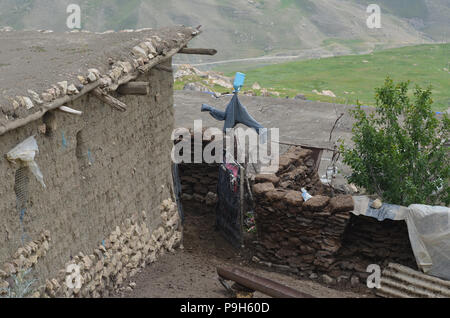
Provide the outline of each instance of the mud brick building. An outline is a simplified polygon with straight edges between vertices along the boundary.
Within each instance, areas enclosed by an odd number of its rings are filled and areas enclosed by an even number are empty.
[[[94,297],[107,296],[145,265],[154,262],[162,254],[175,248],[180,241],[179,218],[174,198],[170,155],[172,147],[171,136],[174,127],[172,56],[184,48],[190,40],[200,33],[196,28],[176,27],[158,30],[146,29],[103,34],[83,32],[62,33],[27,31],[0,32],[0,241],[0,287],[3,293],[11,287],[12,277],[31,268],[30,275],[38,279],[39,288],[32,293],[36,297]],[[32,135],[40,148],[34,160],[43,174],[44,188],[23,162],[7,160],[5,154]],[[66,270],[72,263],[80,269],[81,285],[70,289],[66,284]]]

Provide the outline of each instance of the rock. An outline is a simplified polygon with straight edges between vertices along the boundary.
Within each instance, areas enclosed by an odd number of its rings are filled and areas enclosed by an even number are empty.
[[[335,98],[337,96],[330,90],[323,90],[322,93],[322,95],[331,97]]]
[[[285,197],[286,200],[290,205],[299,207],[301,206],[303,202],[303,198],[301,193],[297,191],[290,191]]]
[[[260,87],[259,83],[255,82],[252,87],[253,90],[261,90],[261,85]]]
[[[229,81],[222,78],[213,78],[209,80],[212,84],[220,86],[228,89],[232,89],[233,87],[233,85]]]
[[[4,266],[4,271],[7,275],[8,277],[16,273],[17,271],[14,265],[10,263],[5,263]]]
[[[193,199],[193,195],[187,194],[188,193],[183,193],[181,198],[182,200],[191,201]]]
[[[350,281],[352,286],[356,286],[360,284],[360,280],[358,276],[354,275],[352,276]]]
[[[315,196],[303,204],[303,208],[308,211],[320,211],[324,209],[328,204],[330,200],[330,198],[325,196],[319,195],[317,196]]]
[[[34,107],[34,105],[30,98],[28,97],[23,97],[23,99],[25,103],[25,108],[28,110]]]
[[[266,198],[271,202],[281,200],[285,198],[287,192],[282,190],[277,190],[277,189],[275,190],[266,192]]]
[[[272,191],[276,189],[272,183],[258,183],[253,186],[253,190],[256,195],[260,195],[269,191]]]
[[[0,279],[4,279],[8,277],[9,277],[7,273],[5,271],[1,270],[0,271]]]
[[[278,177],[274,174],[260,174],[255,176],[255,182],[258,183],[267,183],[269,182],[275,185],[279,184],[280,178]]]
[[[321,92],[320,92],[315,89],[312,92],[318,95],[325,96],[327,96],[335,98],[337,96],[330,90],[324,90]]]
[[[77,78],[81,84],[85,85],[89,83],[88,79],[84,76],[80,75],[78,75]]]
[[[336,284],[336,280],[325,274],[321,276],[321,278],[322,282],[328,285],[332,285]]]
[[[68,86],[67,90],[67,94],[71,95],[78,94],[79,92],[78,90],[74,84],[72,84]]]
[[[205,200],[205,202],[207,206],[213,206],[217,203],[218,199],[217,194],[210,192],[206,195]]]
[[[146,50],[139,46],[136,46],[132,49],[132,53],[137,57],[147,57],[148,53],[147,54]]]
[[[38,104],[43,104],[43,102],[40,97],[39,94],[31,90],[28,90],[28,92],[32,97],[34,101]]]
[[[271,95],[269,96],[280,97],[280,93],[275,91],[268,93]]]
[[[68,82],[66,81],[61,81],[63,82],[58,82],[57,84],[61,90],[61,94],[64,95],[68,94],[67,93],[68,86]]]
[[[8,289],[9,287],[9,283],[6,281],[0,281],[0,291],[4,289]]]
[[[210,90],[208,87],[202,84],[198,83],[188,83],[184,86],[183,90],[188,91],[206,92],[209,92]]]
[[[266,90],[268,89],[263,89],[265,88],[261,89],[261,96],[265,97],[269,97],[270,95],[270,93]]]
[[[383,205],[381,200],[380,199],[376,199],[371,205],[371,208],[378,209],[380,209],[382,206]]]
[[[88,76],[87,77],[88,81],[91,82],[95,82],[97,79],[96,75],[92,72],[89,72]]]
[[[331,198],[330,202],[331,212],[335,213],[338,212],[343,212],[352,211],[354,208],[354,203],[353,199],[351,195],[342,195]]]
[[[50,102],[54,100],[52,99],[54,99],[52,95],[48,93],[42,93],[41,96],[42,96],[42,100],[45,102]]]
[[[297,100],[307,100],[306,96],[302,94],[299,94],[295,96],[294,99]]]
[[[309,277],[309,278],[314,280],[318,278],[318,275],[316,273],[312,273]]]
[[[344,275],[342,275],[337,278],[337,283],[344,283],[348,281],[349,279],[349,277]]]
[[[352,193],[358,193],[359,191],[357,187],[355,187],[357,186],[353,184],[349,184],[348,187]]]

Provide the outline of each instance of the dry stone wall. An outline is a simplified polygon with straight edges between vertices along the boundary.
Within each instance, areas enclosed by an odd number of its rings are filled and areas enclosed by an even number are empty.
[[[217,189],[219,164],[210,164],[202,162],[203,163],[183,163],[179,166],[181,186],[182,186],[182,198],[183,206],[190,210],[202,210],[207,209],[208,211],[216,205],[217,201]],[[203,135],[202,140],[202,150],[212,141]],[[191,135],[191,146],[192,144],[191,154],[194,154],[195,141],[193,132]],[[194,162],[194,156],[192,155],[192,162]]]
[[[280,158],[280,169],[276,175],[256,175],[253,189],[256,203],[255,212],[258,240],[255,253],[257,258],[269,265],[292,272],[314,277],[323,276],[326,283],[334,283],[347,280],[358,281],[367,277],[366,269],[368,264],[379,264],[380,266],[389,261],[395,261],[404,264],[411,264],[414,258],[410,246],[405,223],[389,221],[381,222],[364,217],[356,217],[351,212],[355,206],[350,195],[336,193],[335,190],[321,183],[318,175],[314,171],[314,162],[311,151],[297,147],[293,147]],[[306,188],[313,198],[304,203],[300,188]]]

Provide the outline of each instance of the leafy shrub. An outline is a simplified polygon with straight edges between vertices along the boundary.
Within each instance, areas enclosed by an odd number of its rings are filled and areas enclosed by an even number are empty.
[[[450,171],[448,142],[450,127],[450,120],[446,113],[440,121],[435,115],[431,107],[433,102],[431,88],[423,89],[417,86],[414,91],[414,98],[408,98],[409,82],[394,83],[391,79],[387,78],[383,87],[376,89],[376,98],[377,106],[376,111],[368,114],[359,106],[350,112],[356,121],[353,127],[353,148],[348,148],[342,142],[341,147],[345,164],[349,165],[352,169],[352,174],[348,177],[349,181],[365,189],[372,194],[377,194],[386,202],[407,206],[411,204],[450,204],[449,175]]]

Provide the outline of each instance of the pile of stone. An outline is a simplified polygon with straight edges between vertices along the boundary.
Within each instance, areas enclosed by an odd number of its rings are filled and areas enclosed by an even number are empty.
[[[162,223],[160,227],[151,232],[146,222],[147,214],[144,210],[141,215],[136,214],[126,220],[119,226],[95,249],[88,255],[81,252],[65,265],[64,269],[60,270],[58,277],[46,280],[45,284],[37,288],[31,297],[42,298],[65,297],[72,298],[107,297],[120,290],[126,281],[133,277],[147,265],[153,263],[167,252],[174,252],[181,242],[180,221],[177,205],[170,199],[163,202],[160,208]],[[50,233],[44,231],[39,240],[31,242],[18,250],[13,261],[4,265],[4,270],[0,271],[0,287],[5,292],[9,285],[6,280],[20,271],[33,267],[49,248]]]
[[[201,163],[194,163],[194,156],[192,155],[191,163],[183,163],[179,165],[179,172],[182,190],[182,197],[183,205],[185,205],[200,209],[206,206],[208,209],[216,205],[218,199],[217,194],[218,172],[219,164]],[[204,133],[202,133],[202,151],[211,141],[211,139],[206,137]],[[192,147],[190,154],[194,154],[195,141],[193,132],[191,132],[191,143]]]
[[[391,261],[415,268],[415,260],[410,243],[406,223],[388,220],[382,222],[369,217],[353,215],[354,203],[352,196],[337,194],[335,190],[321,182],[314,168],[315,164],[311,151],[294,146],[280,158],[280,168],[277,174],[256,176],[253,191],[256,198],[256,222],[258,237],[258,244],[256,248],[256,257],[264,263],[277,268],[315,278],[321,278],[326,284],[335,284],[340,282],[357,283],[365,281],[368,275],[367,266],[374,263],[382,267]],[[304,202],[301,191],[303,187],[314,197]]]
[[[330,267],[336,260],[337,253],[341,247],[344,233],[350,218],[350,212],[353,208],[353,200],[351,196],[341,195],[331,197],[327,194],[332,190],[321,184],[317,174],[314,170],[314,163],[311,150],[293,147],[280,158],[280,171],[275,175],[260,175],[255,178],[256,183],[253,188],[256,199],[256,220],[259,243],[257,255],[260,259],[276,264],[288,266],[296,271],[316,271],[327,272]],[[300,191],[304,186],[313,197],[305,203]]]
[[[0,270],[0,296],[5,295],[10,287],[10,283],[6,280],[13,278],[14,275],[18,275],[34,267],[42,257],[46,256],[49,246],[51,240],[49,231],[44,231],[39,235],[39,239],[31,241],[20,247],[14,255],[12,261],[4,263]]]
[[[405,222],[386,220],[381,222],[373,218],[362,216],[352,216],[352,218],[345,235],[342,249],[339,252],[338,258],[342,260],[336,263],[342,270],[351,271],[357,271],[359,276],[366,277],[366,269],[369,264],[377,264],[382,267],[386,266],[391,262],[401,264],[413,268],[417,267],[413,252],[410,243],[407,226]]]
[[[204,86],[203,83],[213,87],[215,85],[228,89],[233,89],[232,80],[231,78],[223,75],[223,73],[212,71],[207,71],[203,72],[192,66],[188,64],[184,64],[179,66],[174,76],[175,80],[179,80],[181,81],[186,79],[191,81],[193,76],[202,78],[203,84],[197,83],[189,83],[192,84],[196,84],[195,86],[191,86],[185,87],[185,90],[193,90],[198,91],[198,89],[189,89],[192,87],[199,87]]]
[[[180,166],[180,176],[183,194],[182,196],[183,202],[188,201],[192,201],[207,205],[208,206],[214,206],[217,201],[217,196],[218,170],[219,168],[217,164],[184,164]]]
[[[124,221],[122,225],[117,227],[103,243],[89,255],[80,253],[66,264],[66,269],[62,270],[60,277],[47,281],[45,286],[41,287],[39,291],[39,297],[57,297],[82,298],[91,297],[95,298],[108,296],[119,289],[126,280],[133,277],[147,265],[153,263],[161,256],[168,252],[173,252],[181,241],[182,234],[179,230],[180,220],[176,204],[169,199],[163,202],[160,208],[161,216],[163,223],[159,228],[151,233],[145,220],[147,215],[144,211],[141,217],[136,214]],[[82,288],[71,288],[66,284],[67,276],[72,274],[65,272],[72,265],[77,265],[80,269]]]
[[[353,197],[344,195],[332,197],[327,195],[328,189],[323,185],[314,169],[314,163],[311,150],[293,147],[280,158],[280,171],[275,175],[260,175],[256,177],[253,189],[256,199],[256,220],[259,243],[257,256],[261,259],[280,265],[286,265],[298,271],[319,271],[326,272],[335,261],[337,253],[342,245],[343,234],[350,219],[350,212],[353,208]],[[300,191],[304,186],[314,197],[305,203]]]

